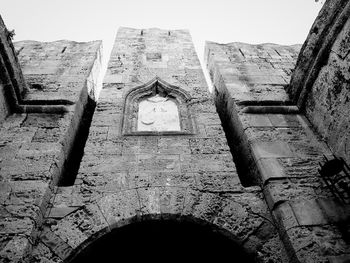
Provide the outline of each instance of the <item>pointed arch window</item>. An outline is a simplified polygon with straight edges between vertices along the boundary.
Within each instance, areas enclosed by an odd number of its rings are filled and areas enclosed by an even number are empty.
[[[186,92],[159,79],[160,78],[156,78],[144,85],[131,90],[127,95],[125,101],[123,123],[123,135],[148,135],[171,134],[193,134],[195,125],[192,115],[189,111],[187,103],[189,97]]]

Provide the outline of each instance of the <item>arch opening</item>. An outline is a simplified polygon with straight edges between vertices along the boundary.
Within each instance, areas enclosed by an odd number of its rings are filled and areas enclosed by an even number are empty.
[[[121,262],[126,260],[133,262],[141,261],[144,262],[165,262],[169,261],[174,262],[220,262],[225,260],[225,262],[243,262],[247,263],[254,262],[251,255],[247,253],[244,249],[233,240],[225,235],[214,230],[211,226],[197,224],[192,222],[171,220],[150,220],[138,222],[115,229],[101,237],[86,247],[70,261],[70,263],[95,262]]]

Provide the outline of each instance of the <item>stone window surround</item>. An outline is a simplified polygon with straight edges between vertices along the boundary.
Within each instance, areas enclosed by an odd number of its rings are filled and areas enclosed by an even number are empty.
[[[145,84],[132,89],[126,94],[125,98],[122,123],[122,136],[157,135],[191,135],[196,133],[195,122],[193,115],[190,111],[188,104],[190,97],[185,91],[176,86],[169,84],[157,77]],[[155,96],[153,95],[160,94],[169,97],[177,104],[179,112],[180,127],[181,131],[137,131],[138,106],[140,101],[148,97]]]

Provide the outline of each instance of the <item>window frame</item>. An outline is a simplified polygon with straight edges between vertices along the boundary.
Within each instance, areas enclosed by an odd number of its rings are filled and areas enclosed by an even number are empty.
[[[188,106],[188,101],[190,101],[190,96],[183,90],[176,86],[169,84],[157,77],[145,84],[132,89],[126,94],[125,98],[122,122],[122,136],[161,135],[192,135],[196,133],[196,128],[195,121]],[[154,95],[159,94],[164,97],[168,97],[174,101],[178,105],[178,110],[180,126],[180,131],[138,131],[137,127],[139,103],[148,97],[156,96]]]

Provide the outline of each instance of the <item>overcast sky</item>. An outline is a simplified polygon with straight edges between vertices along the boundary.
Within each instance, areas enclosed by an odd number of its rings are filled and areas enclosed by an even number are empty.
[[[122,26],[138,28],[157,27],[167,29],[180,29],[185,28],[190,30],[199,57],[202,61],[205,40],[223,43],[233,42],[260,43],[295,44],[304,42],[310,28],[322,5],[311,0],[172,0],[36,0],[2,0],[0,12],[9,30],[14,29],[16,34],[13,41],[26,40],[51,41],[65,39],[79,41],[103,40],[105,60],[109,55],[118,27]]]

